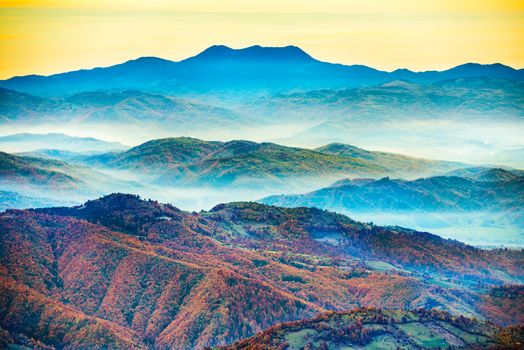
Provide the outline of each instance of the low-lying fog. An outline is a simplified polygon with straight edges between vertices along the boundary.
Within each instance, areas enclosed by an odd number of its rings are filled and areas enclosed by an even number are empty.
[[[209,129],[189,126],[180,128],[175,125],[164,126],[160,125],[121,125],[107,124],[85,125],[4,125],[0,127],[0,136],[23,132],[40,133],[58,132],[73,136],[94,137],[102,140],[119,142],[125,145],[134,146],[149,140],[167,137],[189,136],[206,140],[228,141],[238,139],[260,142],[273,142],[290,146],[313,148],[334,142],[344,143],[370,150],[393,152],[423,158],[448,160],[476,164],[493,164],[517,167],[524,167],[524,123],[515,121],[458,121],[456,116],[453,120],[434,120],[428,119],[395,121],[347,123],[343,124],[325,121],[246,126],[223,129],[214,127]],[[15,148],[3,151],[15,152]]]
[[[295,146],[314,148],[332,142],[341,142],[371,150],[380,150],[433,159],[453,160],[475,164],[493,164],[520,167],[524,167],[524,123],[514,122],[458,122],[456,117],[454,121],[417,120],[376,124],[368,123],[338,126],[323,122],[309,123],[298,123],[245,127],[224,130],[195,128],[187,129],[146,125],[138,126],[112,125],[34,125],[0,126],[0,136],[23,132],[40,133],[62,133],[74,136],[91,137],[107,141],[119,142],[130,147],[152,139],[167,137],[190,136],[207,140],[220,140],[247,139],[259,142],[266,141]],[[274,194],[305,193],[328,185],[335,179],[320,179],[314,186],[298,186],[290,181],[290,185],[277,188],[230,187],[223,189],[200,187],[159,187],[148,185],[132,185],[112,186],[99,191],[74,196],[25,188],[22,194],[29,197],[41,198],[46,197],[65,204],[78,203],[112,192],[125,192],[138,194],[142,197],[172,204],[184,210],[192,211],[207,210],[220,203],[235,201],[253,201]],[[354,219],[384,225],[397,225],[430,232],[479,246],[524,246],[524,228],[507,225],[502,227],[489,222],[491,213],[441,213],[437,214],[369,212],[365,213],[345,213]],[[0,190],[15,191],[14,187],[2,186]],[[0,149],[9,152],[16,152],[16,144],[10,149]],[[121,180],[128,180],[125,176],[112,174]]]
[[[509,213],[501,212],[488,212],[484,211],[455,213],[445,212],[382,212],[340,212],[358,221],[367,222],[372,222],[377,225],[396,226],[400,226],[436,234],[446,238],[454,239],[471,245],[488,248],[497,247],[524,247],[524,228],[520,227],[513,223],[506,223],[503,217]]]
[[[445,238],[455,239],[471,245],[488,248],[495,247],[524,247],[524,228],[504,218],[512,213],[472,212],[451,213],[447,212],[393,212],[378,211],[374,212],[340,212],[356,220],[364,222],[372,222],[378,225],[394,226],[396,225],[437,234]],[[169,203],[183,210],[192,211],[209,210],[217,204],[238,201],[254,201],[276,193],[286,193],[285,189],[260,188],[256,189],[244,187],[240,188],[184,187],[185,188],[153,186],[140,186],[120,187],[91,194],[73,194],[46,192],[28,187],[20,188],[9,188],[32,198],[32,206],[43,206],[48,203],[54,206],[61,205],[77,205],[94,198],[113,192],[121,192],[137,194],[146,199],[152,199],[164,203]],[[305,187],[288,193],[306,192],[311,188]],[[34,200],[43,196],[48,200],[43,203]],[[6,190],[5,186],[1,186],[0,190]]]

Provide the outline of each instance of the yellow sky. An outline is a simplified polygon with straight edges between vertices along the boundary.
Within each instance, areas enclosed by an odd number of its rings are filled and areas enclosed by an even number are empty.
[[[298,45],[319,60],[349,64],[364,64],[387,71],[402,67],[415,70],[444,69],[466,62],[492,63],[499,62],[518,68],[524,68],[524,1],[486,0],[396,0],[267,0],[263,1],[241,0],[154,0],[74,1],[70,0],[0,1],[0,78],[29,74],[49,74],[77,69],[111,65],[142,56],[156,56],[168,59],[179,60],[195,54],[213,44],[223,44],[236,48],[258,44],[267,46]]]

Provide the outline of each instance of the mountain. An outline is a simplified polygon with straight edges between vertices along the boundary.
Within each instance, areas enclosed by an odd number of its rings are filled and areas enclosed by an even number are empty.
[[[63,204],[79,203],[90,197],[104,194],[116,189],[125,189],[136,190],[141,187],[137,183],[117,178],[97,171],[89,167],[68,163],[57,159],[16,155],[0,152],[0,192],[8,198],[2,202],[4,208],[36,207]]]
[[[506,80],[489,77],[474,77],[440,81],[427,85],[402,81],[391,81],[381,85],[338,89],[329,89],[292,92],[260,97],[249,112],[255,111],[259,114],[266,117],[294,119],[300,117],[306,120],[314,118],[328,124],[336,124],[339,128],[338,133],[348,132],[346,127],[356,123],[366,125],[373,130],[373,123],[393,122],[389,127],[395,127],[396,122],[413,120],[428,121],[436,119],[460,121],[499,120],[520,121],[524,115],[524,81]],[[323,123],[315,127],[320,128]]]
[[[253,186],[257,183],[281,183],[285,179],[292,179],[298,181],[322,181],[321,177],[334,178],[341,174],[377,176],[381,174],[391,174],[411,176],[446,171],[460,167],[459,163],[425,160],[384,153],[361,150],[357,152],[334,152],[335,147],[352,148],[347,145],[332,145],[314,150],[283,146],[272,143],[260,143],[238,140],[226,142],[204,141],[198,139],[181,137],[153,140],[132,148],[127,151],[113,155],[105,160],[105,167],[113,169],[137,171],[154,176],[159,184],[202,184],[216,186],[236,184]],[[97,163],[97,155],[88,160]]]
[[[0,121],[6,123],[48,122],[95,123],[101,122],[145,124],[152,123],[175,126],[178,122],[183,125],[197,122],[201,128],[209,124],[234,123],[245,126],[254,123],[269,123],[297,121],[336,122],[343,126],[342,119],[349,118],[351,122],[405,120],[414,119],[485,119],[487,114],[492,118],[503,120],[519,120],[523,115],[523,100],[524,82],[520,80],[510,80],[482,77],[447,80],[427,85],[394,80],[381,85],[354,87],[345,86],[320,90],[273,93],[268,90],[266,96],[253,96],[242,94],[242,87],[237,87],[237,91],[215,97],[215,92],[192,94],[182,97],[180,93],[164,92],[152,92],[124,89],[110,91],[98,90],[81,92],[63,97],[45,98],[0,88]],[[224,66],[217,61],[219,68]]]
[[[344,87],[369,86],[401,79],[422,83],[429,83],[441,80],[472,77],[490,77],[520,80],[524,79],[524,71],[498,64],[488,65],[466,64],[441,72],[432,71],[416,73],[406,70],[400,70],[389,73],[360,65],[348,66],[323,62],[314,59],[298,47],[293,46],[281,47],[269,47],[253,46],[237,50],[224,46],[212,46],[196,56],[177,62],[151,57],[144,57],[109,67],[77,71],[52,75],[47,77],[34,75],[12,78],[0,82],[0,87],[43,96],[57,96],[97,90],[126,89],[168,93],[242,91],[253,93],[298,90],[330,89]]]
[[[312,319],[286,323],[275,326],[248,339],[242,340],[232,345],[217,348],[224,350],[259,349],[275,350],[284,349],[292,350],[305,349],[333,350],[338,349],[401,349],[418,349],[441,348],[466,349],[517,349],[524,340],[524,331],[522,327],[516,328],[500,329],[488,323],[483,323],[463,317],[457,319],[446,313],[434,311],[419,310],[411,312],[399,311],[385,311],[378,309],[358,309],[353,311],[341,312],[330,312],[319,315]]]
[[[133,195],[114,194],[74,207],[31,210],[10,210],[0,214],[0,305],[1,338],[18,344],[37,343],[63,348],[199,349],[207,346],[224,345],[253,335],[278,323],[298,320],[331,310],[339,311],[371,306],[392,309],[436,308],[449,311],[457,317],[462,314],[484,318],[477,305],[487,286],[522,283],[524,276],[522,250],[482,250],[426,233],[398,228],[394,229],[359,223],[344,216],[316,209],[285,209],[253,203],[234,203],[219,205],[209,212],[191,213],[154,201],[144,201]]]
[[[449,172],[445,175],[454,176],[458,176],[467,178],[478,181],[486,181],[490,182],[495,181],[515,181],[524,176],[524,171],[517,169],[498,168],[482,167],[469,167],[467,168],[457,169]]]
[[[74,188],[79,186],[83,183],[80,179],[68,174],[74,172],[74,168],[67,164],[59,161],[47,159],[15,156],[4,152],[0,152],[0,176],[1,182],[8,183],[17,183],[33,185],[46,185],[50,190],[54,190],[64,188]]]
[[[364,221],[371,221],[384,225],[398,225],[436,233],[444,237],[451,237],[474,245],[487,247],[504,245],[515,246],[524,246],[524,238],[522,229],[524,225],[524,177],[516,170],[492,169],[488,168],[480,173],[474,172],[478,178],[474,179],[465,176],[472,171],[467,169],[450,172],[457,175],[438,176],[409,180],[387,178],[377,179],[348,179],[340,180],[327,187],[307,193],[298,194],[273,195],[258,200],[265,204],[289,207],[315,207],[335,211],[353,216]]]
[[[93,91],[83,92],[60,98],[42,98],[10,90],[0,89],[0,121],[6,124],[86,124],[90,125],[102,123],[108,126],[115,124],[160,126],[164,127],[168,126],[182,130],[189,125],[195,124],[204,129],[215,127],[219,125],[232,127],[238,123],[249,119],[229,109],[195,101],[176,97],[131,90],[115,91]],[[11,139],[29,138],[28,134],[10,136]],[[113,149],[124,149],[122,145],[113,144]],[[40,148],[61,148],[52,146],[43,146]],[[83,139],[79,146],[88,141]]]
[[[351,180],[341,180],[329,187],[301,195],[292,195],[274,196],[263,199],[262,203],[284,206],[312,206],[334,210],[350,210],[355,211],[378,210],[403,211],[444,211],[456,212],[482,210],[499,210],[524,208],[524,176],[519,176],[501,169],[490,169],[483,172],[476,180],[455,176],[439,176],[419,179],[411,181],[386,178],[378,180],[363,179]],[[499,175],[495,178],[491,177],[495,171]]]
[[[124,150],[129,148],[118,142],[109,142],[89,137],[76,137],[58,133],[37,134],[27,133],[22,133],[4,136],[0,136],[0,149],[6,152],[24,152],[33,151],[41,149],[51,149],[81,152],[104,152],[120,150]]]
[[[456,169],[460,164],[456,162],[451,162],[430,160],[391,153],[365,150],[361,148],[345,144],[337,143],[333,143],[314,149],[317,151],[325,154],[362,159],[381,165],[398,173],[404,176],[410,177],[414,174],[421,176],[446,172],[446,169]]]

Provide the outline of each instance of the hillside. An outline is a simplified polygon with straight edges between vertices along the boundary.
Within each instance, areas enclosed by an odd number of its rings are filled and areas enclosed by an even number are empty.
[[[418,120],[424,121],[437,120],[472,121],[487,120],[496,121],[503,120],[518,121],[524,114],[524,102],[523,98],[524,82],[483,77],[443,81],[429,85],[411,83],[404,81],[394,81],[376,86],[339,89],[328,89],[278,94],[259,98],[253,108],[261,115],[276,118],[315,118],[324,121],[308,133],[315,131],[319,133],[324,129],[327,133],[329,125],[337,125],[343,129],[335,130],[335,136],[351,129],[351,124],[359,123],[371,127],[377,122],[396,122]]]
[[[462,169],[451,172],[445,176],[437,176],[412,180],[384,178],[378,180],[368,179],[340,180],[327,187],[304,194],[273,195],[260,199],[259,202],[271,205],[290,207],[315,207],[335,211],[356,217],[360,220],[371,221],[384,225],[397,225],[436,233],[444,237],[449,237],[478,246],[491,247],[503,245],[520,247],[524,245],[522,230],[524,223],[524,180],[519,171],[487,168],[481,171]]]
[[[68,173],[74,172],[74,167],[60,161],[47,159],[17,156],[2,152],[0,152],[0,180],[5,183],[39,185],[46,185],[50,189],[75,188],[79,186],[82,182],[79,178],[75,178]]]
[[[228,350],[255,349],[278,350],[282,349],[293,350],[306,349],[310,350],[367,349],[425,349],[432,348],[475,349],[518,349],[524,340],[524,328],[513,328],[506,330],[502,330],[490,324],[483,323],[463,317],[457,318],[442,312],[419,310],[411,312],[397,311],[385,311],[378,309],[358,309],[353,311],[341,312],[331,312],[320,315],[312,319],[282,324],[273,327],[250,338],[218,349]]]
[[[227,126],[231,127],[241,122],[246,122],[247,118],[231,110],[188,99],[153,93],[132,90],[114,91],[90,91],[59,98],[42,98],[11,90],[0,89],[0,121],[7,124],[58,124],[67,123],[72,125],[79,124],[87,124],[91,125],[100,123],[126,125],[172,126],[182,129],[197,122],[200,127],[205,129],[220,126]],[[112,149],[123,149],[122,145],[113,145]],[[29,135],[16,135],[17,139],[23,136],[27,139]],[[42,148],[63,148],[43,146]]]
[[[325,182],[342,174],[346,174],[353,177],[360,176],[377,176],[386,174],[412,176],[459,168],[459,163],[426,160],[378,152],[361,151],[357,153],[339,153],[332,152],[333,145],[314,150],[283,146],[272,143],[258,143],[247,141],[214,142],[184,137],[153,140],[113,156],[104,163],[105,167],[113,169],[139,171],[155,175],[158,183],[169,184],[194,184],[215,186],[237,184],[254,186],[256,180],[261,184],[280,183],[286,178],[294,181]],[[97,163],[97,157],[93,157],[90,161]]]
[[[4,136],[0,136],[0,148],[5,152],[13,153],[16,152],[24,152],[33,151],[41,149],[53,149],[65,151],[86,152],[104,152],[128,149],[123,144],[116,142],[110,142],[88,137],[76,137],[58,133],[39,134],[27,133],[21,133]]]
[[[386,152],[370,151],[357,147],[345,144],[337,143],[330,144],[314,149],[321,153],[353,158],[358,158],[379,164],[398,173],[408,177],[418,174],[419,176],[442,173],[452,169],[456,169],[462,164],[455,162],[451,162],[430,160]]]
[[[5,212],[0,215],[0,296],[0,326],[19,342],[35,340],[50,346],[90,347],[97,343],[101,347],[196,349],[220,344],[224,345],[252,335],[278,323],[308,318],[329,310],[346,310],[364,306],[400,309],[434,308],[484,318],[476,302],[490,284],[522,283],[524,276],[522,251],[495,250],[485,251],[425,233],[401,229],[384,228],[356,222],[344,216],[314,209],[284,209],[252,203],[234,203],[221,205],[208,212],[190,213],[153,201],[143,201],[136,196],[115,194],[71,208],[56,208]]]
[[[108,67],[57,74],[46,77],[33,75],[8,79],[0,82],[1,87],[39,95],[60,95],[97,90],[118,89],[128,89],[161,92],[178,92],[243,91],[251,93],[288,91],[295,89],[308,90],[375,85],[401,79],[419,83],[429,83],[443,80],[473,77],[490,77],[519,80],[524,79],[523,71],[499,64],[485,65],[469,63],[444,71],[413,72],[408,70],[399,70],[389,73],[361,65],[348,66],[323,62],[316,60],[296,46],[278,47],[269,47],[253,46],[237,50],[221,45],[215,45],[195,56],[179,62],[175,62],[154,57],[144,57]]]
[[[103,194],[116,189],[135,189],[140,186],[135,183],[110,176],[97,171],[89,167],[68,163],[57,159],[38,157],[29,155],[25,156],[16,155],[0,152],[0,190],[8,197],[2,204],[2,208],[36,207],[56,205],[62,203],[78,203],[90,197]]]
[[[524,208],[524,177],[502,169],[488,169],[476,175],[476,180],[464,177],[454,176],[437,176],[409,181],[405,180],[385,178],[378,180],[367,179],[347,180],[341,180],[326,188],[302,195],[292,195],[272,196],[261,200],[263,203],[282,206],[312,206],[334,210],[361,211],[379,210],[398,211],[447,211],[454,212],[488,210],[492,211]],[[455,172],[459,174],[468,174],[468,169]]]

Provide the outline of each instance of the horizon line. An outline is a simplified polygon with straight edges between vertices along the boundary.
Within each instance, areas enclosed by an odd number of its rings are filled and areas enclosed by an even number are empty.
[[[213,47],[223,47],[235,51],[240,51],[256,47],[268,49],[280,49],[292,47],[299,49],[314,60],[319,62],[338,65],[349,66],[363,66],[374,69],[381,72],[392,73],[399,70],[406,70],[415,73],[438,72],[443,72],[463,65],[472,64],[485,66],[496,65],[502,65],[508,67],[517,71],[524,70],[524,67],[519,68],[500,62],[482,63],[471,61],[458,64],[442,70],[431,69],[423,70],[413,70],[405,67],[401,67],[391,70],[384,70],[380,69],[360,63],[344,63],[327,61],[313,57],[313,56],[299,46],[291,44],[282,46],[266,46],[255,44],[243,47],[237,48],[222,44],[215,44],[207,47],[195,54],[179,60],[174,60],[158,56],[150,55],[141,56],[121,61],[107,65],[97,65],[86,68],[81,68],[47,74],[41,74],[31,73],[23,75],[16,75],[2,79],[0,81],[4,81],[17,78],[33,76],[40,77],[46,77],[80,71],[87,71],[108,68],[130,62],[136,61],[140,59],[149,58],[158,59],[175,63],[179,63],[198,56],[207,50]]]

